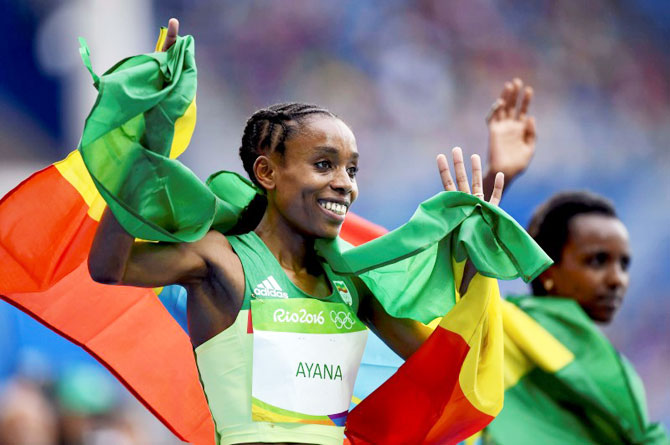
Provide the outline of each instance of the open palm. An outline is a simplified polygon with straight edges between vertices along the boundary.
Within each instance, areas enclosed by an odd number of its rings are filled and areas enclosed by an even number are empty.
[[[532,87],[524,87],[521,79],[515,79],[511,82],[507,82],[500,96],[494,104],[487,119],[489,134],[489,149],[488,170],[495,172],[503,172],[508,181],[512,179],[524,170],[529,164],[535,151],[536,135],[534,118],[528,115],[528,109],[533,93]]]

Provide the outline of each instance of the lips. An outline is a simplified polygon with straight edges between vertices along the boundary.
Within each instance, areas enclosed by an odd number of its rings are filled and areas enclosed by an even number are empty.
[[[617,294],[613,295],[608,295],[600,296],[595,302],[594,306],[608,311],[613,311],[618,309],[622,305],[623,296]]]

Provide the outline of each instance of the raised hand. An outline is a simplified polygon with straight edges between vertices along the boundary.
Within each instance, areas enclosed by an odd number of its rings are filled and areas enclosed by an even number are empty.
[[[469,184],[466,169],[461,148],[457,147],[452,149],[452,154],[456,183],[452,179],[447,158],[444,154],[437,155],[437,164],[445,191],[458,191],[470,193],[484,200],[484,187],[482,179],[482,170],[480,156],[475,154],[471,156],[472,174],[472,193]],[[501,172],[497,172],[494,179],[491,196],[488,202],[497,206],[501,199],[503,191],[505,175]]]
[[[527,168],[535,151],[536,135],[535,118],[528,115],[528,110],[533,94],[533,89],[528,86],[524,87],[521,79],[516,78],[511,82],[506,82],[500,96],[494,103],[486,119],[489,133],[489,144],[487,180],[485,180],[485,188],[490,189],[490,179],[494,172],[503,172],[508,183]]]
[[[167,34],[164,44],[161,51],[167,51],[176,41],[179,29],[179,21],[175,18],[171,18],[168,23],[168,27]]]

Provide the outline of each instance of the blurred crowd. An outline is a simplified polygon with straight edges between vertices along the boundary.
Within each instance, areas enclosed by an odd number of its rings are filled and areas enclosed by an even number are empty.
[[[670,389],[666,370],[670,368],[670,174],[670,3],[664,0],[519,1],[511,0],[341,0],[249,1],[219,2],[212,0],[83,1],[4,0],[1,21],[6,36],[2,44],[9,58],[0,71],[0,193],[7,191],[34,170],[59,159],[76,146],[86,114],[96,95],[78,57],[76,35],[88,37],[94,69],[101,72],[124,55],[152,50],[155,29],[173,15],[181,19],[181,33],[195,36],[198,68],[198,128],[183,161],[202,178],[219,169],[243,170],[236,154],[244,122],[255,109],[276,102],[292,100],[322,104],[341,116],[354,129],[361,154],[360,197],[353,211],[391,229],[406,221],[420,202],[440,190],[434,156],[459,144],[467,154],[486,151],[485,113],[507,79],[518,76],[536,89],[531,111],[536,117],[539,137],[536,156],[527,172],[510,188],[501,206],[525,226],[533,208],[557,190],[588,188],[611,198],[629,229],[633,251],[632,283],[622,310],[606,332],[616,346],[631,359],[647,387],[651,417],[670,427]],[[143,443],[147,433],[129,422],[124,403],[111,403],[103,415],[91,411],[82,427],[55,384],[8,372],[0,400],[0,416],[0,437],[19,417],[34,417],[44,435],[64,444],[72,427],[84,443]],[[502,283],[503,292],[526,293],[525,284]],[[128,398],[120,387],[111,392],[120,400]],[[127,442],[106,442],[113,433]],[[0,310],[15,317],[4,303]]]
[[[29,373],[18,372],[0,384],[0,445],[111,445],[173,444],[181,443],[128,394],[123,391],[110,375],[97,366],[79,364],[60,374],[55,381],[48,375],[37,376],[33,367]]]

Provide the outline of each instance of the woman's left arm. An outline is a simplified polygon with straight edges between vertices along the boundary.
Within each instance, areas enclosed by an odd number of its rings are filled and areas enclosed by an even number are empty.
[[[359,277],[354,279],[360,299],[358,316],[388,347],[405,360],[416,351],[431,334],[432,330],[427,326],[417,321],[406,318],[397,318],[388,314],[383,307]]]

